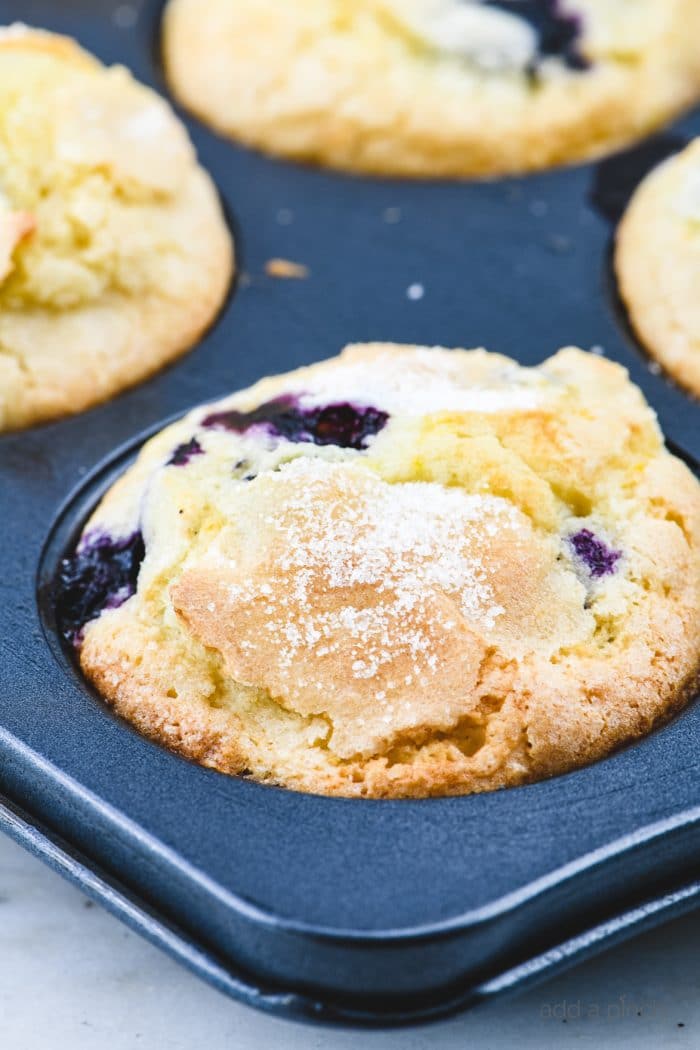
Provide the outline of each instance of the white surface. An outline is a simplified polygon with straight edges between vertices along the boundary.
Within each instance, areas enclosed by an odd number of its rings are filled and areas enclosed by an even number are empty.
[[[285,1050],[454,1050],[511,1048],[541,1050],[618,1047],[635,1050],[700,1047],[700,912],[646,935],[516,999],[493,1003],[458,1019],[420,1029],[362,1033],[306,1027],[261,1015],[216,993],[129,930],[9,840],[0,835],[0,1050]],[[570,1016],[566,1024],[560,1019],[566,1002]]]

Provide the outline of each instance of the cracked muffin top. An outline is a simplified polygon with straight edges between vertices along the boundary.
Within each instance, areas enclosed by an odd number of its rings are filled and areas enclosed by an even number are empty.
[[[124,67],[106,68],[69,38],[21,26],[0,29],[0,430],[17,428],[88,407],[147,376],[191,345],[215,315],[229,285],[232,265],[231,244],[213,184],[198,164],[187,133],[166,102],[147,87],[138,84]]]
[[[620,365],[568,348],[533,369],[493,353],[373,344],[347,348],[340,357],[259,383],[214,405],[200,407],[153,438],[101,502],[59,573],[58,613],[64,636],[77,647],[83,670],[117,711],[154,739],[204,765],[285,786],[319,793],[389,797],[468,793],[525,783],[588,763],[646,732],[689,700],[700,670],[700,485],[684,464],[666,451],[654,414]]]
[[[700,30],[700,9],[695,0],[209,0],[205,8],[196,0],[170,0],[165,11],[163,50],[167,75],[173,91],[186,106],[224,134],[272,153],[354,171],[410,176],[482,177],[538,169],[600,155],[642,136],[692,103],[700,93],[700,60],[696,43]]]

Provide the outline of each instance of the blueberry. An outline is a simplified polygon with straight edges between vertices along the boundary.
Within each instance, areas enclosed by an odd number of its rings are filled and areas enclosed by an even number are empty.
[[[203,454],[204,450],[194,436],[188,442],[178,445],[174,450],[166,465],[179,466],[184,466],[188,464],[193,457]]]
[[[78,550],[63,559],[58,570],[55,588],[57,621],[62,636],[73,645],[80,645],[82,628],[104,610],[117,608],[135,593],[139,570],[145,554],[144,540],[141,532],[137,531],[125,538],[115,539],[102,532],[88,534]]]
[[[291,442],[311,442],[318,445],[331,445],[358,450],[366,449],[369,438],[378,433],[385,426],[389,414],[375,408],[355,406],[345,401],[320,407],[302,408],[294,397],[284,396],[268,402],[249,412],[230,410],[211,414],[203,420],[203,426],[230,430],[241,433],[255,426],[264,426],[273,434]]]
[[[591,576],[597,578],[614,573],[616,569],[616,564],[622,556],[622,552],[611,549],[590,530],[583,528],[568,539],[577,557],[585,563]]]
[[[569,68],[581,70],[588,67],[588,62],[579,50],[581,22],[579,17],[561,12],[559,0],[483,0],[484,6],[496,8],[527,21],[538,34],[538,50],[541,57],[559,57]]]

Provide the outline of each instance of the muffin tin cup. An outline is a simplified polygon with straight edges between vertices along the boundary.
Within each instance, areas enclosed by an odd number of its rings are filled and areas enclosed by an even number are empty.
[[[52,574],[101,494],[163,420],[269,374],[328,357],[348,342],[373,340],[487,347],[533,365],[568,343],[594,348],[625,365],[657,411],[670,444],[694,467],[700,457],[699,405],[654,370],[630,333],[610,272],[611,221],[652,158],[700,132],[700,117],[691,116],[649,147],[616,161],[489,183],[403,182],[345,176],[278,162],[234,146],[185,117],[200,155],[216,181],[236,235],[239,281],[217,321],[196,349],[146,384],[82,415],[22,433],[0,436],[0,484],[4,530],[0,559],[0,825],[145,935],[232,996],[288,1017],[348,1024],[396,1024],[427,1020],[533,982],[643,927],[694,906],[700,890],[699,708],[694,704],[652,735],[593,766],[530,786],[472,797],[405,801],[339,800],[280,790],[200,768],[148,741],[114,715],[86,683],[56,633],[51,597]],[[31,2],[0,3],[1,17],[68,32],[107,62],[122,61],[142,80],[164,89],[158,58],[159,3]],[[307,265],[306,280],[275,280],[264,273],[266,260],[282,257]]]

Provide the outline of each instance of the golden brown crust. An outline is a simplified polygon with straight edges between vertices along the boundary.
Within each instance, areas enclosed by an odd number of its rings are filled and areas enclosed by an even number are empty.
[[[585,764],[650,731],[690,700],[700,672],[700,485],[683,464],[665,451],[653,415],[618,365],[569,349],[532,371],[495,355],[379,345],[353,348],[338,359],[264,382],[216,406],[216,410],[243,412],[284,393],[310,404],[353,399],[364,375],[365,395],[391,415],[386,427],[361,451],[280,440],[262,427],[239,435],[204,424],[213,407],[197,410],[153,439],[99,508],[87,529],[118,536],[141,522],[147,552],[135,596],[86,625],[81,666],[116,710],[152,738],[204,765],[307,791],[380,797],[470,793],[528,782]],[[167,466],[171,452],[195,434],[203,451],[183,467]],[[571,538],[593,545],[586,562]]]

